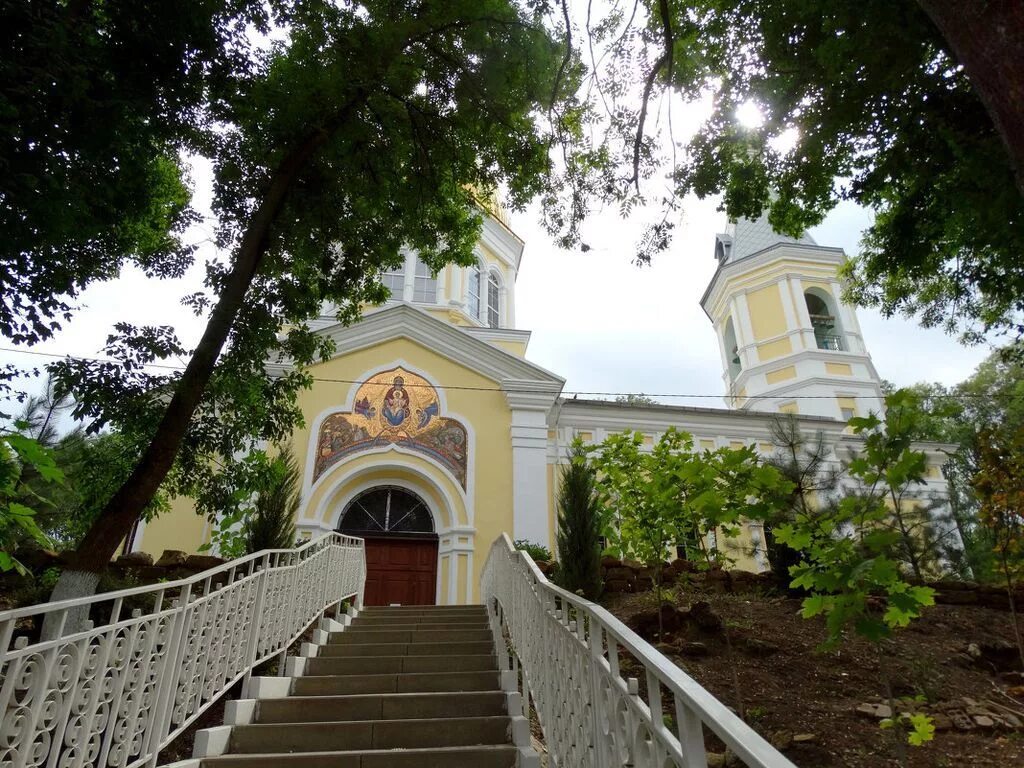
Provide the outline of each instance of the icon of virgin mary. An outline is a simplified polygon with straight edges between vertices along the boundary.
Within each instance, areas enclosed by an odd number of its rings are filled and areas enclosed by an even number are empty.
[[[385,395],[381,413],[390,425],[397,427],[401,425],[410,413],[410,400],[408,392],[404,389],[404,379],[397,375],[393,380],[393,385]]]

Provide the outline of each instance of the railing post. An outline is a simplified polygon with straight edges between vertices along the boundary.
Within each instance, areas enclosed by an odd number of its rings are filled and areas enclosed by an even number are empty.
[[[178,604],[173,626],[169,636],[161,685],[158,686],[158,701],[152,724],[144,750],[151,755],[147,763],[150,768],[156,767],[162,741],[169,733],[173,712],[173,705],[183,661],[186,629],[190,612],[191,584],[187,584],[182,588],[177,601]]]
[[[606,754],[601,741],[604,735],[601,720],[603,708],[603,687],[601,681],[601,661],[603,661],[603,630],[599,623],[591,616],[589,622],[590,677],[591,695],[591,756],[593,768],[606,768]]]
[[[257,596],[253,611],[252,630],[248,639],[248,644],[245,657],[246,671],[243,678],[243,687],[250,680],[259,650],[264,616],[263,616],[269,580],[269,555],[265,555],[263,562],[260,566],[254,566],[257,573]]]

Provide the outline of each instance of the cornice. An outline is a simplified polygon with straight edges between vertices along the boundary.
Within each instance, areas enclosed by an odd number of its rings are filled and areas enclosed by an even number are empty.
[[[332,359],[398,338],[407,338],[486,377],[499,384],[509,381],[522,382],[522,388],[528,384],[555,389],[560,392],[566,380],[545,369],[477,338],[460,328],[450,325],[407,303],[402,303],[369,312],[360,321],[348,326],[339,323],[317,330],[317,334],[331,339],[336,347]],[[269,369],[289,370],[294,366],[286,363],[268,365]]]
[[[776,261],[789,260],[814,264],[819,264],[824,261],[842,264],[846,259],[845,251],[840,248],[794,243],[779,243],[738,260],[719,265],[700,301],[701,307],[710,318],[707,307],[708,301],[723,276],[731,277],[743,272],[763,267]]]
[[[767,436],[770,431],[770,421],[779,414],[768,412],[682,406],[650,405],[637,406],[607,401],[560,400],[561,407],[555,412],[557,424],[608,428],[616,431],[627,428],[649,431],[662,431],[672,426],[690,431],[699,430],[706,433],[756,437]],[[826,417],[797,415],[798,422],[808,430],[822,431],[839,435],[845,426],[844,422]],[[549,426],[557,426],[549,417]]]
[[[514,268],[517,277],[525,243],[509,229],[490,215],[486,215],[481,230],[480,240],[503,261]]]
[[[757,400],[770,399],[775,401],[789,394],[796,394],[809,385],[821,385],[840,390],[845,389],[873,389],[882,399],[880,383],[869,379],[847,377],[813,376],[815,377],[800,378],[788,380],[785,385],[778,386],[770,385],[764,390],[759,393],[747,393],[744,399],[748,402]],[[843,397],[841,393],[837,392],[835,397]],[[845,386],[836,387],[838,382]]]
[[[830,384],[836,381],[870,381],[877,384],[878,380],[878,375],[869,354],[843,351],[816,349],[804,349],[794,352],[742,369],[736,379],[737,386],[747,383],[751,376],[768,372],[804,361],[815,360],[830,363],[863,364],[868,368],[869,379],[841,376],[831,376],[825,377]],[[799,379],[801,384],[815,379]],[[745,345],[745,349],[757,345]]]
[[[515,329],[498,329],[487,327],[470,326],[460,328],[461,331],[468,334],[474,338],[490,343],[499,342],[513,342],[528,345],[532,334],[531,331]]]

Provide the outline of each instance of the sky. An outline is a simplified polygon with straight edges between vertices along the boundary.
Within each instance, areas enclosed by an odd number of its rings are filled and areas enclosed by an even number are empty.
[[[714,271],[714,234],[724,229],[727,217],[716,210],[717,201],[686,199],[681,223],[670,249],[643,268],[631,263],[643,221],[620,221],[615,211],[597,212],[585,227],[583,240],[592,247],[588,252],[561,250],[544,234],[536,209],[512,214],[512,227],[526,243],[516,290],[516,326],[532,332],[527,358],[567,379],[566,391],[692,395],[658,399],[671,404],[719,406],[724,389],[719,353],[712,325],[698,303]],[[204,260],[215,256],[207,224],[189,231],[189,241],[200,243],[197,264],[182,280],[153,281],[130,269],[118,279],[91,287],[81,295],[79,312],[56,339],[33,349],[42,352],[101,357],[104,340],[115,322],[174,325],[184,340],[195,341],[204,323],[179,304],[180,297],[201,287]],[[930,380],[952,385],[968,377],[989,351],[986,347],[965,347],[937,329],[924,330],[913,320],[883,317],[873,310],[857,310],[866,343],[880,376],[901,385]],[[810,232],[819,244],[844,248],[848,254],[856,253],[861,231],[870,223],[870,212],[846,203]],[[0,361],[28,366],[46,362],[47,358],[0,352]],[[200,166],[193,174],[200,187],[207,172]],[[209,204],[204,191],[197,199],[200,209]]]
[[[527,242],[516,287],[516,320],[519,327],[533,331],[527,358],[567,378],[566,390],[712,395],[716,397],[658,398],[669,404],[719,406],[724,389],[719,350],[711,323],[698,302],[714,273],[713,237],[726,226],[726,215],[717,211],[717,201],[684,200],[683,220],[668,251],[656,257],[650,267],[638,267],[630,261],[642,222],[619,222],[613,212],[593,217],[582,238],[593,247],[587,253],[563,251],[555,247],[544,233],[535,210],[513,215],[512,228]],[[923,329],[912,319],[883,317],[875,310],[857,309],[865,341],[880,376],[902,386],[929,380],[951,385],[967,378],[990,351],[985,347],[965,347],[938,329]],[[845,203],[810,233],[820,245],[843,247],[847,254],[856,254],[862,230],[871,223],[870,211]]]

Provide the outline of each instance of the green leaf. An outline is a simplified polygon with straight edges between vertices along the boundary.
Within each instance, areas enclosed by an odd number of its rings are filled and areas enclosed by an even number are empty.
[[[827,611],[830,607],[830,602],[828,597],[823,595],[814,595],[803,599],[801,616],[806,619],[819,615]]]
[[[34,467],[45,480],[53,482],[63,482],[64,474],[56,464],[52,451],[40,445],[37,440],[18,434],[9,434],[4,438],[16,453],[21,461]]]
[[[935,729],[932,718],[926,714],[918,713],[910,716],[911,731],[908,735],[908,743],[913,746],[923,746],[925,743],[934,739]]]

